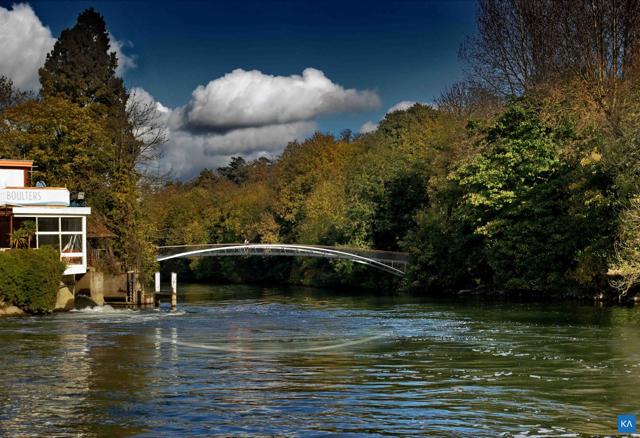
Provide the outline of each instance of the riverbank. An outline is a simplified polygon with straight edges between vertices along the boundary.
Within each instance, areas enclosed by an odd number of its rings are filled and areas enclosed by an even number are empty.
[[[0,317],[15,316],[21,316],[25,314],[25,312],[21,309],[13,305],[5,303],[5,302],[0,300]]]
[[[640,304],[640,293],[631,293],[621,296],[610,291],[604,292],[595,290],[577,291],[540,291],[536,292],[528,291],[507,291],[481,286],[475,288],[463,289],[456,291],[442,292],[434,296],[453,297],[473,297],[489,299],[508,300],[519,302],[596,302],[608,304],[616,304],[627,305]]]
[[[74,295],[68,287],[64,283],[60,283],[59,287],[56,294],[55,303],[50,312],[63,312],[75,309],[78,302],[77,298],[81,298],[80,303],[85,307],[91,304],[82,301],[82,299],[89,299],[86,297],[74,297]],[[24,316],[29,314],[24,310],[16,306],[0,300],[0,317],[13,316]],[[91,302],[95,307],[96,303],[91,301]]]

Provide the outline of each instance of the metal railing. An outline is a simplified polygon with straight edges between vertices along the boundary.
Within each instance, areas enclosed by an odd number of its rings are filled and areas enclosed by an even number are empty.
[[[407,253],[335,246],[288,244],[254,244],[231,243],[227,244],[209,244],[166,246],[158,247],[158,261],[163,261],[175,258],[188,257],[217,256],[288,256],[311,257],[330,259],[343,259],[367,265],[390,273],[394,275],[403,276],[409,260]]]

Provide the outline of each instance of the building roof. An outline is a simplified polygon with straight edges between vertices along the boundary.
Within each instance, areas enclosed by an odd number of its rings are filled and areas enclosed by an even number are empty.
[[[16,160],[0,159],[0,168],[5,168],[9,167],[13,168],[17,167],[22,168],[29,168],[33,167],[33,161],[29,160]]]
[[[60,216],[89,216],[91,213],[91,207],[77,207],[55,206],[25,206],[21,207],[12,207],[14,215],[39,215],[47,216],[45,215]]]

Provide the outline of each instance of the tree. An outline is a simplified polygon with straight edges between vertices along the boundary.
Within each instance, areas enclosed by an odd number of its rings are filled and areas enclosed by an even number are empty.
[[[486,118],[495,115],[503,109],[503,103],[500,97],[486,88],[470,82],[461,81],[453,84],[445,89],[436,100],[436,105],[438,109],[459,118]]]
[[[640,41],[640,2],[636,0],[599,1],[585,0],[480,0],[479,5],[478,22],[479,34],[467,40],[461,49],[462,57],[470,63],[472,81],[503,95],[519,95],[540,85],[569,78],[580,80],[604,106],[615,107],[614,96],[620,80],[632,77],[637,66],[637,54]]]
[[[425,105],[418,104],[404,111],[396,111],[386,115],[376,132],[360,139],[363,153],[354,158],[348,170],[347,185],[347,196],[350,243],[374,247],[378,249],[397,250],[409,229],[415,226],[415,217],[418,211],[429,204],[429,181],[442,178],[464,144],[461,140],[465,133],[460,119],[455,119],[448,114]]]
[[[237,157],[232,157],[230,162],[227,166],[221,167],[217,169],[218,173],[222,176],[237,184],[242,184],[247,180],[248,174],[248,166],[245,160],[239,156],[235,156]]]
[[[523,0],[480,0],[477,22],[479,31],[477,36],[468,39],[461,49],[461,56],[470,63],[472,80],[494,92],[505,95],[521,94],[529,87],[542,80],[549,79],[554,69],[554,49],[559,46],[562,37],[554,26],[557,22],[557,16],[552,16],[556,8],[551,0],[531,2]]]
[[[63,30],[52,51],[47,56],[45,64],[39,71],[42,95],[50,97],[63,97],[83,107],[92,106],[99,114],[117,110],[124,112],[128,97],[122,79],[115,76],[117,61],[115,52],[109,52],[110,46],[109,38],[103,17],[91,7],[80,14],[73,28]]]
[[[299,227],[305,218],[305,205],[310,194],[321,180],[325,178],[324,172],[329,164],[333,159],[333,153],[336,142],[334,137],[316,132],[313,136],[301,143],[296,141],[289,143],[283,152],[274,170],[276,175],[274,182],[278,199],[274,208],[277,220],[281,229],[281,234],[286,241],[295,242],[299,237]]]
[[[110,140],[104,124],[100,123],[88,108],[82,108],[65,99],[52,97],[39,100],[32,100],[7,109],[2,114],[0,126],[0,155],[6,157],[29,157],[35,162],[38,177],[53,186],[66,186],[72,191],[84,191],[90,204],[103,211],[110,196],[109,192],[111,181],[108,171]]]
[[[480,244],[487,264],[491,269],[490,276],[491,283],[506,290],[555,291],[584,282],[593,285],[603,276],[605,267],[598,259],[603,260],[607,253],[607,246],[602,240],[610,240],[613,224],[611,203],[606,194],[613,181],[601,167],[599,155],[594,155],[591,161],[583,159],[581,163],[574,163],[566,156],[565,145],[570,144],[575,135],[569,126],[552,128],[540,119],[540,109],[526,101],[519,100],[512,103],[507,110],[486,133],[482,152],[459,169],[452,178],[462,189],[462,200],[455,212],[481,240]]]
[[[78,149],[79,156],[106,155],[105,159],[99,162],[91,161],[89,165],[108,166],[104,172],[94,170],[93,174],[103,176],[107,195],[99,208],[107,220],[107,226],[117,235],[114,252],[122,261],[127,269],[137,269],[146,272],[150,271],[153,264],[153,252],[150,240],[151,230],[147,229],[140,203],[139,185],[144,164],[153,157],[153,149],[164,140],[163,135],[154,122],[154,106],[135,103],[128,105],[129,96],[121,78],[114,76],[118,61],[114,52],[110,52],[110,42],[103,17],[91,8],[80,14],[76,23],[71,29],[63,30],[53,49],[39,73],[42,86],[41,94],[45,99],[56,98],[65,99],[92,113],[96,121],[104,128],[109,140],[107,146],[101,150]],[[97,143],[86,145],[90,149],[94,149],[104,144]]]
[[[27,100],[33,98],[32,93],[18,90],[14,88],[13,81],[5,76],[0,75],[0,112],[7,108],[14,106]]]
[[[610,268],[608,273],[611,277],[610,283],[613,288],[618,291],[620,297],[626,296],[629,291],[640,283],[640,197],[635,196],[630,202],[630,206],[621,214],[621,223],[619,236],[616,245],[616,251],[611,263]]]
[[[126,116],[129,126],[125,125],[124,128],[129,130],[133,135],[133,140],[129,137],[129,143],[132,147],[128,150],[127,157],[124,161],[129,169],[133,169],[140,173],[142,177],[148,179],[152,183],[166,181],[166,175],[159,175],[153,179],[154,169],[158,161],[162,156],[162,152],[159,147],[167,141],[167,131],[165,114],[159,110],[157,102],[132,93],[127,100],[126,111]]]
[[[33,221],[26,221],[22,223],[19,229],[13,231],[11,235],[11,246],[15,248],[30,248],[32,240],[36,234],[36,223]]]

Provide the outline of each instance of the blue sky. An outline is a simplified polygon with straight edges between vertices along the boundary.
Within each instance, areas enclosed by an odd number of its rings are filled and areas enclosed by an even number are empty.
[[[170,108],[177,108],[188,104],[195,89],[238,69],[246,71],[257,70],[266,75],[281,76],[301,75],[304,69],[310,67],[321,71],[332,83],[348,89],[373,91],[378,97],[378,104],[354,105],[358,109],[347,111],[324,111],[313,118],[316,129],[338,133],[345,127],[357,132],[365,122],[377,122],[389,108],[401,101],[431,102],[444,87],[461,78],[463,66],[458,58],[458,49],[464,38],[475,31],[476,4],[472,1],[402,1],[392,2],[306,1],[167,2],[133,1],[81,2],[33,1],[28,3],[42,24],[50,29],[52,37],[57,39],[62,29],[73,26],[78,13],[91,6],[103,14],[111,34],[124,45],[124,53],[134,58],[136,66],[123,74],[127,87],[141,87],[157,101]],[[10,11],[14,2],[0,1],[0,6]]]

